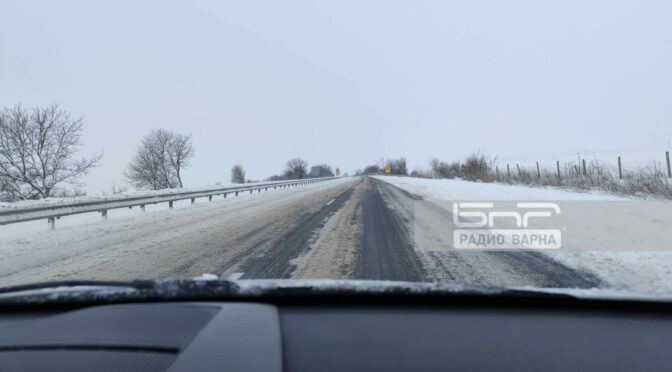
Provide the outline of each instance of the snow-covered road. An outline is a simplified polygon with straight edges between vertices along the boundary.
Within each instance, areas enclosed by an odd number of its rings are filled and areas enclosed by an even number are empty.
[[[194,277],[206,273],[215,273],[227,276],[236,272],[238,266],[248,258],[263,253],[270,243],[279,238],[305,215],[317,211],[326,203],[350,188],[355,181],[350,178],[291,188],[197,204],[190,207],[159,211],[75,226],[60,227],[53,231],[42,230],[31,234],[9,234],[8,238],[0,237],[0,285],[4,286],[38,281],[76,279],[117,280],[170,277]]]
[[[234,278],[313,278],[442,281],[501,286],[569,287],[576,288],[611,288],[672,293],[669,252],[652,252],[646,257],[641,253],[633,259],[633,252],[611,252],[602,256],[592,251],[520,252],[461,251],[453,249],[452,232],[454,228],[449,199],[474,199],[474,192],[486,199],[526,198],[530,200],[613,199],[608,196],[570,193],[560,195],[554,190],[542,190],[501,185],[485,185],[459,181],[446,184],[441,181],[392,177],[338,179],[292,189],[286,189],[197,204],[176,209],[142,213],[72,226],[60,226],[53,232],[43,227],[31,234],[6,234],[0,237],[0,286],[55,280],[89,279],[96,280],[124,280],[171,277],[195,277],[208,273]],[[636,270],[638,264],[654,257],[658,266],[643,273]],[[663,231],[668,221],[664,215],[656,217]]]

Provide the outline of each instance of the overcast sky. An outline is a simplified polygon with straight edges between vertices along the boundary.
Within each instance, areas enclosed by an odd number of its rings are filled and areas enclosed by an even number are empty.
[[[454,161],[477,149],[498,156],[546,156],[584,151],[665,149],[672,137],[672,1],[373,1],[183,1],[49,1],[3,0],[0,12],[0,107],[21,103],[26,107],[56,103],[86,120],[82,155],[103,151],[102,165],[85,178],[90,192],[106,191],[123,180],[122,174],[141,137],[155,127],[192,134],[197,150],[192,166],[186,173],[186,186],[202,186],[228,180],[231,166],[241,162],[251,178],[263,178],[281,171],[287,159],[300,156],[312,164],[327,163],[351,172],[383,157],[406,156],[413,166],[424,166],[432,156]]]

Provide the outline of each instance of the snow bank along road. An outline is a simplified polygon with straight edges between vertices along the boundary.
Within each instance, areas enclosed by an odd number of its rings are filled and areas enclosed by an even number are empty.
[[[0,239],[0,286],[66,279],[120,280],[172,277],[189,278],[212,273],[231,278],[317,278],[425,281],[455,281],[466,283],[505,286],[575,287],[580,288],[605,287],[609,285],[589,272],[568,267],[539,252],[500,252],[456,251],[452,249],[452,216],[446,208],[380,180],[366,177],[362,178],[344,178],[290,190],[280,190],[251,196],[195,205],[188,208],[134,215],[122,219],[35,233],[31,235]]]

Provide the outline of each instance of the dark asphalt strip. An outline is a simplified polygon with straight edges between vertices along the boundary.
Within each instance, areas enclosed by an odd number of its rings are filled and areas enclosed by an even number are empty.
[[[275,240],[262,255],[250,258],[241,265],[240,271],[244,273],[240,279],[279,279],[290,278],[290,274],[294,271],[295,267],[290,261],[307,252],[317,236],[316,235],[325,224],[328,218],[342,207],[352,195],[354,188],[350,188],[338,196],[332,202],[313,213],[307,214],[301,217],[294,227],[281,237]]]
[[[417,281],[424,281],[426,276],[421,263],[414,251],[410,236],[411,231],[408,223],[395,211],[387,206],[383,198],[381,188],[392,187],[386,183],[372,179],[368,179],[363,182],[370,182],[370,186],[364,197],[363,204],[363,235],[361,241],[359,254],[355,269],[355,279]]]
[[[491,251],[486,253],[496,256],[499,259],[504,261],[512,267],[521,271],[528,272],[530,277],[534,279],[537,285],[541,287],[587,288],[604,287],[605,285],[600,279],[591,273],[577,270],[563,265],[557,262],[540,252],[528,251],[494,252]]]

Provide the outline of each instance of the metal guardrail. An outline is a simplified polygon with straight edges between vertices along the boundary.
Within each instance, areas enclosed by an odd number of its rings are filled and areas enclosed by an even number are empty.
[[[96,200],[79,201],[67,203],[58,203],[43,205],[14,208],[6,210],[0,210],[0,225],[43,219],[47,219],[50,229],[55,228],[55,220],[64,216],[95,212],[100,212],[104,221],[107,219],[107,210],[139,206],[144,211],[145,205],[162,203],[167,202],[172,210],[174,201],[190,199],[193,204],[197,198],[209,197],[210,202],[214,196],[223,195],[224,199],[229,194],[237,195],[242,192],[250,192],[266,190],[270,188],[276,189],[303,185],[335,179],[337,177],[326,177],[279,182],[265,183],[235,187],[179,192],[165,192],[154,195],[125,197]]]

